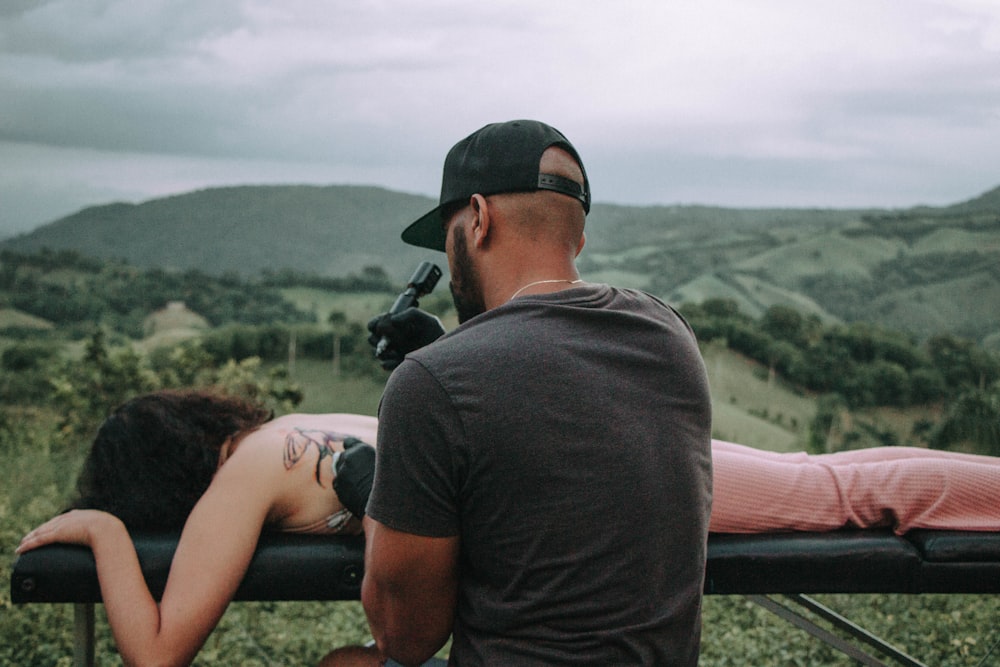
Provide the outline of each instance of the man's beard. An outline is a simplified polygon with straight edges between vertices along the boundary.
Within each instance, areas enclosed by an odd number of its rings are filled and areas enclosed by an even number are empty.
[[[478,274],[469,256],[465,232],[461,227],[455,226],[453,234],[453,259],[452,274],[449,286],[460,324],[486,311]]]

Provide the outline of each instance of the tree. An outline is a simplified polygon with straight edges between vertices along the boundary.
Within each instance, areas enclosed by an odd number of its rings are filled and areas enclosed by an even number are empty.
[[[740,318],[742,315],[739,310],[739,306],[736,300],[719,298],[706,299],[700,306],[706,315],[718,318]]]
[[[91,437],[114,407],[139,394],[165,388],[211,387],[216,390],[250,399],[272,409],[288,411],[300,403],[303,397],[300,387],[289,380],[286,368],[277,367],[265,372],[259,357],[253,356],[237,361],[230,359],[220,365],[196,342],[184,343],[168,351],[158,351],[150,360],[130,347],[110,349],[106,343],[104,333],[98,329],[87,343],[83,359],[66,362],[52,377],[52,403],[61,417],[58,427],[61,439],[74,444]]]
[[[50,371],[57,361],[59,352],[57,347],[52,343],[18,342],[5,349],[0,357],[0,402],[6,405],[28,405],[44,402],[51,392]]]
[[[984,389],[1000,379],[1000,358],[986,350],[978,347],[971,341],[946,334],[933,337],[927,342],[928,350],[934,365],[943,375],[951,388],[973,387]]]
[[[142,357],[130,347],[113,352],[108,349],[103,331],[98,329],[86,344],[84,357],[80,360],[66,362],[51,380],[54,389],[52,400],[61,417],[59,424],[60,434],[74,442],[83,437],[90,437],[113,407],[131,396],[155,389],[159,384],[154,374],[144,366]]]
[[[945,417],[932,435],[931,443],[934,448],[948,448],[961,443],[971,443],[982,453],[1000,457],[1000,385],[994,385],[990,390],[972,389],[962,394],[948,407]]]
[[[805,355],[801,380],[804,385],[815,390],[828,392],[837,391],[845,385],[845,380],[853,375],[855,366],[847,349],[824,337],[822,341],[808,348]]]
[[[769,383],[773,382],[775,374],[779,373],[789,380],[794,382],[797,376],[801,371],[803,360],[803,355],[797,346],[785,340],[778,340],[769,345],[767,355],[769,370]]]
[[[848,407],[843,397],[832,393],[820,396],[817,400],[817,410],[809,429],[809,451],[818,454],[833,452],[833,434],[841,425],[842,417]]]
[[[774,305],[767,309],[761,320],[761,327],[764,331],[777,340],[786,341],[800,347],[806,345],[805,326],[805,321],[801,313],[793,308],[782,305]]]
[[[928,367],[914,369],[910,375],[911,403],[915,405],[924,404],[940,400],[947,394],[947,384],[941,372],[935,368]]]
[[[878,360],[872,364],[866,367],[866,373],[869,377],[873,401],[875,405],[902,406],[909,405],[911,393],[910,386],[910,379],[905,369],[898,364],[882,360]]]

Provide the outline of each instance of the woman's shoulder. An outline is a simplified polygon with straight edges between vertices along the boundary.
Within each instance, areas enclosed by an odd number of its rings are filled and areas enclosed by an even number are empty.
[[[328,433],[334,440],[341,440],[345,437],[354,437],[374,445],[377,432],[377,418],[369,416],[349,413],[329,413],[315,414],[295,413],[278,417],[261,426],[254,432],[270,438],[279,437],[283,439],[290,433],[298,433],[312,431]]]

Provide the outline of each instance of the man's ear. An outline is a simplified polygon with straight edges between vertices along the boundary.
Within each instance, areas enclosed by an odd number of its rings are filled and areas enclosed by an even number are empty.
[[[491,212],[486,198],[479,194],[473,194],[470,200],[470,205],[475,216],[472,228],[472,242],[475,247],[483,247],[486,243],[489,236],[491,224]]]
[[[576,256],[578,256],[583,249],[585,245],[586,241],[586,237],[585,233],[581,234],[581,238],[576,251]]]

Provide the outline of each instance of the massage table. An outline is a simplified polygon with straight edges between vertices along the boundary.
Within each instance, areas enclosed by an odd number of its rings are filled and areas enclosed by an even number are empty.
[[[920,666],[918,661],[809,597],[819,593],[988,594],[1000,592],[1000,533],[987,533],[916,530],[901,537],[884,530],[843,530],[826,533],[801,533],[745,535],[713,534],[709,537],[705,590],[706,595],[741,595],[866,665],[885,665],[884,658],[903,665]],[[363,540],[359,537],[335,537],[264,533],[234,601],[321,600],[358,600],[363,572]],[[14,564],[10,583],[13,603],[72,603],[75,610],[74,666],[91,667],[94,663],[94,605],[102,600],[92,555],[88,548],[66,545],[51,545],[20,555]],[[146,581],[157,598],[163,591],[178,535],[135,535],[134,539]],[[824,627],[833,626],[851,637],[850,641]],[[870,652],[874,648],[883,658]]]

